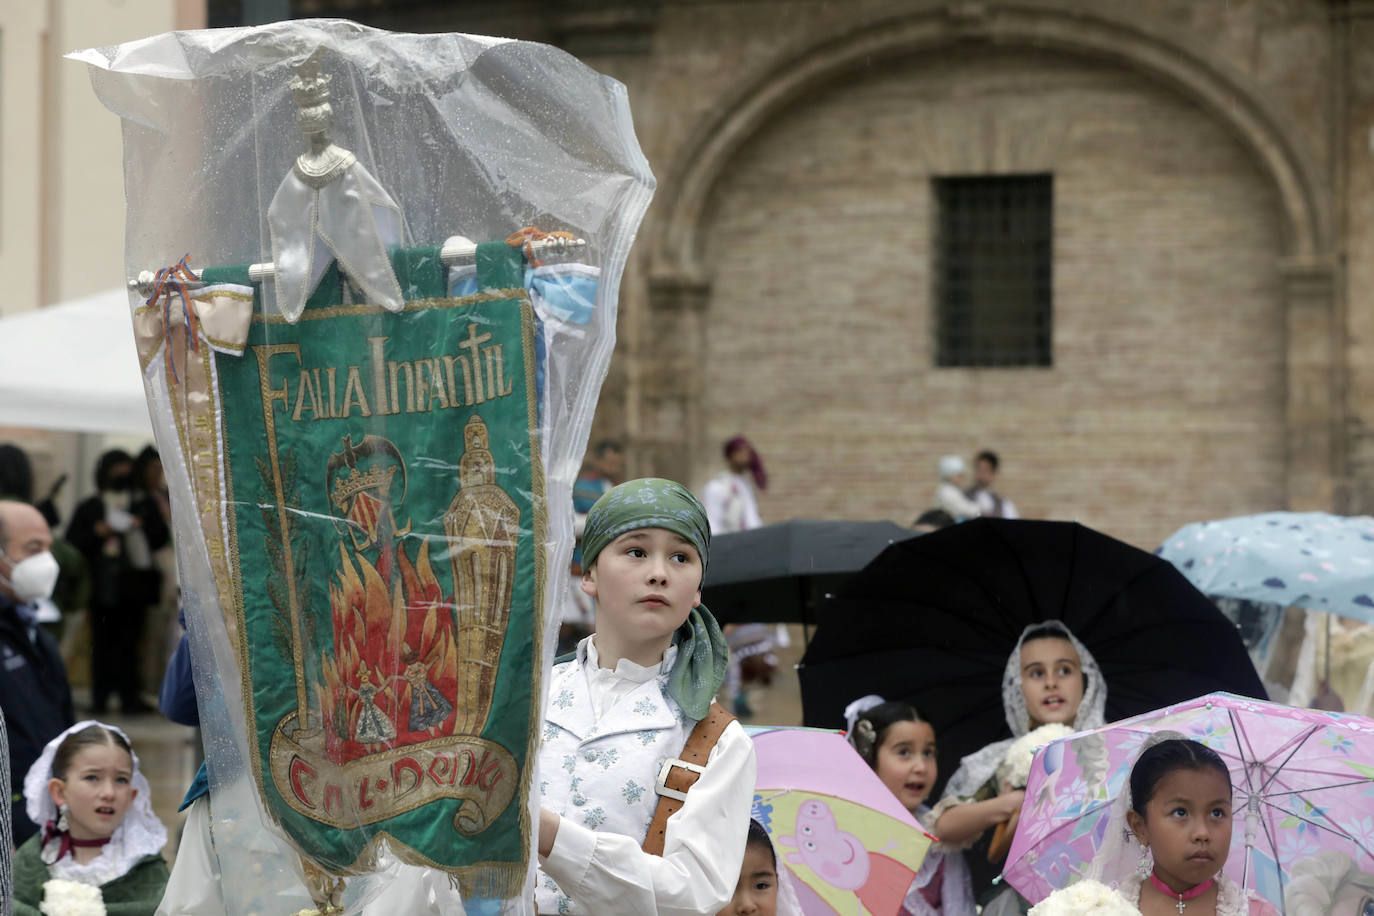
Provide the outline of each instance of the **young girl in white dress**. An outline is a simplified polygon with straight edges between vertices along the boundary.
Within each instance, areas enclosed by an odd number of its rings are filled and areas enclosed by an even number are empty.
[[[1108,688],[1094,657],[1060,620],[1049,620],[1026,627],[1008,658],[1002,681],[1004,712],[1012,737],[992,743],[963,759],[933,811],[933,832],[950,849],[968,849],[993,827],[1006,822],[1014,829],[1025,791],[1001,785],[997,774],[1012,743],[1037,727],[1058,722],[1080,732],[1103,725]],[[975,895],[983,891],[984,915],[1023,912],[1029,906],[1005,884],[991,891],[975,881]],[[986,852],[969,852],[970,861],[987,873]]]
[[[1233,827],[1232,788],[1229,770],[1218,754],[1200,743],[1165,731],[1151,739],[1133,766],[1128,787],[1118,796],[1106,829],[1105,842],[1087,869],[1087,878],[1114,889],[1120,900],[1107,908],[1112,912],[1135,912],[1149,916],[1278,916],[1276,908],[1238,885],[1223,871],[1231,846]],[[1069,903],[1075,884],[1052,894],[1030,911],[1033,916],[1053,916],[1065,912],[1079,912]]]
[[[845,710],[850,742],[884,784],[928,831],[933,827],[932,809],[924,803],[938,775],[934,729],[907,703],[883,701],[881,697],[868,696],[854,702]],[[931,848],[914,877],[898,916],[973,916],[977,913],[967,868],[959,851],[947,849],[941,842]]]

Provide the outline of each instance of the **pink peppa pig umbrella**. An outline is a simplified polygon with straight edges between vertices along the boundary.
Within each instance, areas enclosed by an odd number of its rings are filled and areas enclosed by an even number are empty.
[[[906,892],[933,840],[839,733],[812,729],[751,729],[759,765],[752,813],[767,829],[790,873],[805,916],[834,914],[888,916],[899,911]]]
[[[1124,880],[1136,867],[1140,848],[1124,835],[1125,798],[1130,772],[1145,740],[1160,732],[1198,741],[1215,751],[1229,767],[1233,789],[1232,841],[1224,871],[1286,916],[1329,912],[1309,898],[1315,876],[1340,874],[1342,883],[1374,888],[1374,720],[1355,715],[1294,708],[1218,692],[1055,741],[1036,753],[1020,821],[1002,876],[1033,903],[1087,876],[1110,884]]]

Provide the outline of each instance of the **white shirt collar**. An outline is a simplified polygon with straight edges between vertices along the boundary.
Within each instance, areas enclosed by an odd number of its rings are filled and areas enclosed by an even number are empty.
[[[595,722],[599,722],[626,696],[630,695],[642,685],[654,680],[664,671],[671,671],[677,652],[676,645],[669,646],[662,661],[649,666],[643,666],[629,659],[621,658],[614,669],[604,668],[599,663],[593,635],[583,639],[578,648],[578,655],[587,684]]]
[[[595,643],[595,635],[583,639],[578,648],[580,659],[590,678],[602,682],[613,680],[622,680],[638,683],[643,683],[655,678],[665,671],[671,671],[678,650],[676,645],[670,645],[661,661],[649,666],[643,666],[627,658],[620,658],[613,670],[600,665]]]

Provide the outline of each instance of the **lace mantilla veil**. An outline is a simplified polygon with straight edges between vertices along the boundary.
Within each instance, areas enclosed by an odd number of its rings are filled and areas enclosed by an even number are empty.
[[[98,886],[124,874],[142,857],[160,853],[167,841],[167,830],[152,810],[150,785],[141,771],[137,753],[131,750],[133,766],[132,785],[138,792],[125,816],[98,857],[83,865],[70,858],[64,858],[49,868],[53,876]],[[31,766],[24,779],[25,810],[30,820],[40,827],[57,818],[57,809],[47,789],[56,750],[67,736],[91,726],[98,726],[117,733],[133,746],[125,733],[117,727],[92,720],[84,720],[70,727],[49,742],[36,762]]]
[[[1084,731],[1104,726],[1107,687],[1099,665],[1084,644],[1060,620],[1048,620],[1027,625],[1007,659],[1002,681],[1003,705],[1007,723],[1014,737],[995,742],[964,758],[945,789],[945,797],[969,798],[994,776],[1012,742],[1030,732],[1031,724],[1022,689],[1020,654],[1027,635],[1036,630],[1058,630],[1073,645],[1079,656],[1083,673],[1087,680],[1087,688],[1071,727],[1076,731]]]

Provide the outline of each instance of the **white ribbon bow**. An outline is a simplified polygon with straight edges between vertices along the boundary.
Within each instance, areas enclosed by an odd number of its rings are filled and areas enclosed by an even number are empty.
[[[287,322],[295,323],[303,312],[306,301],[333,258],[350,280],[366,294],[369,301],[396,312],[404,306],[403,295],[387,250],[402,243],[402,218],[400,208],[378,181],[354,159],[321,188],[307,184],[293,167],[279,187],[268,209],[278,305]]]

